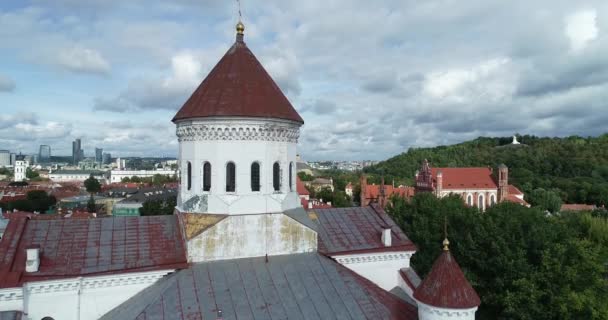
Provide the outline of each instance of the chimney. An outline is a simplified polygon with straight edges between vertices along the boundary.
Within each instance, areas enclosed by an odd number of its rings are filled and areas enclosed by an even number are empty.
[[[308,201],[308,209],[312,209],[313,207],[313,202],[312,201]]]
[[[26,267],[25,271],[28,272],[38,272],[40,263],[40,247],[38,246],[28,246],[26,249]]]
[[[381,238],[381,240],[384,246],[388,247],[391,246],[391,229],[386,227],[383,230]]]

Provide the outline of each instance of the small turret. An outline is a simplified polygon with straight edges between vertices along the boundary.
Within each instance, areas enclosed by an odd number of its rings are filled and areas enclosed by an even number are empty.
[[[474,320],[476,311],[480,303],[480,298],[465,277],[457,262],[451,254],[449,248],[450,243],[446,236],[443,242],[443,250],[441,254],[434,263],[430,272],[416,289],[414,293],[414,297],[418,305],[418,314],[420,320],[450,320],[454,319],[463,320]]]

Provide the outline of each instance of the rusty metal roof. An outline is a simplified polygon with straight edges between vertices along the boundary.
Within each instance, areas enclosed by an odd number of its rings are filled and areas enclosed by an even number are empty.
[[[430,272],[416,289],[414,293],[414,298],[428,305],[444,308],[449,308],[464,309],[476,307],[480,305],[480,298],[465,277],[457,262],[451,254],[450,251],[444,250],[435,262]]]
[[[0,288],[20,286],[23,282],[81,276],[180,268],[187,267],[186,251],[177,216],[150,216],[148,217],[115,217],[92,219],[62,219],[44,220],[17,218],[11,219],[0,244]],[[25,273],[26,248],[33,245],[39,245],[41,250],[41,261],[38,273]]]
[[[318,232],[319,242],[319,251],[322,253],[332,255],[371,252],[398,251],[412,251],[417,250],[415,246],[401,229],[386,213],[383,209],[376,205],[371,205],[366,207],[333,208],[308,210],[310,216],[314,216],[313,220],[319,224]],[[381,235],[384,228],[391,228],[392,232],[391,247],[385,247],[381,240]]]
[[[105,315],[100,319],[238,319],[417,319],[417,309],[362,277],[324,256],[313,253],[269,257],[268,262],[262,257],[217,261],[195,264],[188,268],[166,277],[136,295]]]
[[[237,40],[203,81],[174,117],[173,122],[191,118],[226,116],[259,117],[284,119],[304,123],[303,120],[264,68],[242,40]]]

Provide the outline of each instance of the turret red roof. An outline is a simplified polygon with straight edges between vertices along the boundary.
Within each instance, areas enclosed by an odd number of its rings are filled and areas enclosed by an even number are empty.
[[[241,35],[233,45],[203,81],[174,117],[173,122],[191,118],[223,116],[231,116],[254,117],[275,118],[305,123],[300,116],[273,80],[243,41]]]
[[[465,277],[459,266],[449,251],[445,250],[443,252],[435,262],[431,270],[414,293],[414,298],[423,303],[429,305],[436,307],[445,308],[464,309],[476,307],[480,305],[480,298]]]

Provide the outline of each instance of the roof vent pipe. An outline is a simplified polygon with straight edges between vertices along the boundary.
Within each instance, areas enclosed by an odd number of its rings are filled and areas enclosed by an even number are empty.
[[[382,233],[381,240],[384,246],[388,247],[391,246],[391,228],[384,228]]]
[[[34,246],[26,248],[26,272],[38,272],[40,263],[40,247],[38,246]]]

